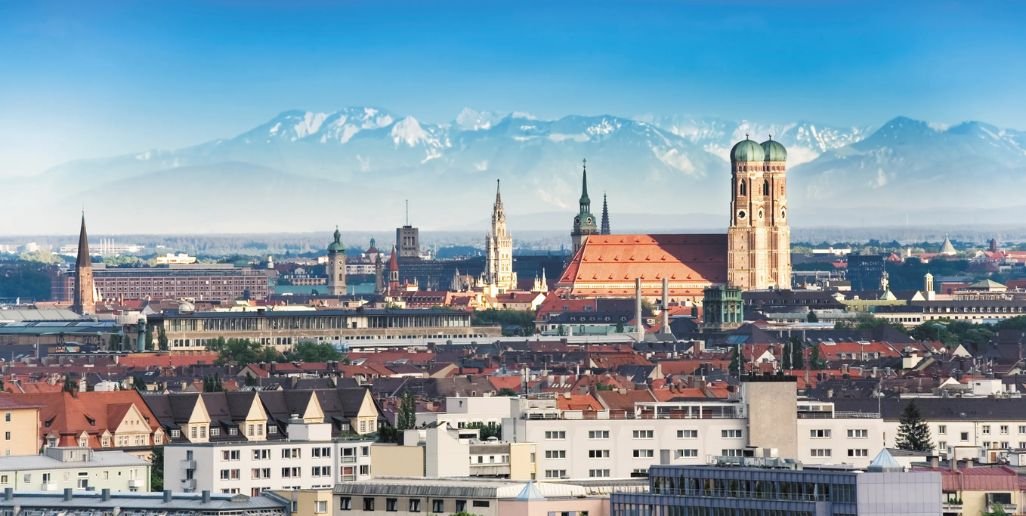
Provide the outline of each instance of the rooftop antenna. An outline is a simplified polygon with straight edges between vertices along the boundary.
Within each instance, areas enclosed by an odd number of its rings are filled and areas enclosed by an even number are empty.
[[[409,219],[409,199],[405,200],[405,210],[406,226],[410,226]]]

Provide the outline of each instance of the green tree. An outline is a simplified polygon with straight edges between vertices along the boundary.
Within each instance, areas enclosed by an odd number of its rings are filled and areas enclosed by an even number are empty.
[[[810,310],[807,316],[807,322],[810,323],[818,323],[819,319],[815,312],[816,311]]]
[[[514,397],[518,395],[513,389],[506,387],[504,387],[497,392],[497,396],[499,396]]]
[[[414,397],[409,391],[406,391],[401,398],[397,420],[397,429],[401,431],[414,428],[416,425],[416,405]]]
[[[204,378],[204,392],[224,392],[223,384],[221,378],[216,375],[211,375]]]
[[[900,421],[896,442],[897,448],[905,450],[920,451],[931,451],[933,448],[930,431],[927,425],[914,401],[910,401],[903,411]]]
[[[811,348],[810,355],[810,368],[816,370],[820,370],[825,369],[826,365],[825,361],[821,358],[819,349],[818,345],[814,344]]]
[[[257,342],[246,339],[227,339],[222,344],[218,342],[213,344],[218,348],[219,357],[217,362],[219,365],[228,364],[234,364],[240,367],[254,363],[265,362],[273,362],[278,360],[282,355],[273,348],[265,346]]]
[[[805,346],[804,343],[800,337],[795,336],[790,339],[790,350],[789,352],[791,369],[802,369],[805,367],[804,360],[804,350]]]
[[[505,336],[523,335],[533,335],[535,332],[534,320],[535,314],[531,311],[505,310],[490,309],[486,310],[473,312],[471,318],[472,325],[478,326],[479,325],[489,326],[500,325]]]
[[[486,424],[481,422],[472,422],[465,425],[465,428],[475,429],[479,429],[479,439],[483,441],[493,437],[501,440],[502,435],[501,426],[493,422],[490,422]]]
[[[149,457],[151,465],[150,474],[150,491],[162,491],[164,484],[164,457],[163,446],[158,447],[154,447]]]
[[[739,346],[733,346],[731,349],[731,360],[729,366],[729,372],[733,374],[734,372],[739,374],[740,362],[740,357]]]
[[[163,327],[160,327],[158,333],[158,346],[160,351],[168,351],[168,339],[164,330]]]
[[[307,341],[299,343],[290,351],[285,354],[285,358],[289,361],[318,362],[338,361],[342,356],[331,343],[320,343]]]

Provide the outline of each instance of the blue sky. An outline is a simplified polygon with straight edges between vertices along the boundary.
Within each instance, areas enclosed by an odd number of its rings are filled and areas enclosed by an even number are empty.
[[[289,108],[329,110],[348,105],[374,105],[434,122],[451,120],[462,107],[556,117],[569,113],[635,115],[681,113],[770,122],[803,119],[838,125],[878,124],[900,114],[945,124],[972,119],[1025,130],[1026,38],[1022,35],[1025,2],[673,2],[341,2],[177,1],[61,2],[0,0],[0,175],[32,173],[73,158],[101,156],[150,148],[173,148],[242,132]]]

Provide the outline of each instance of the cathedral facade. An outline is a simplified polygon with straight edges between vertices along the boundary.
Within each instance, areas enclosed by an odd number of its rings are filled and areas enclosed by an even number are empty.
[[[670,301],[677,303],[700,302],[707,288],[724,286],[744,290],[791,289],[790,235],[786,189],[786,150],[780,143],[770,139],[760,144],[747,138],[732,147],[730,155],[730,218],[726,234],[607,234],[608,223],[604,205],[602,229],[587,236],[578,230],[576,217],[574,234],[581,234],[579,249],[575,238],[575,254],[556,285],[558,293],[567,297],[634,297],[634,280],[641,279],[643,297],[656,301],[662,294],[662,280],[667,279]],[[581,200],[581,214],[590,212],[585,185]]]

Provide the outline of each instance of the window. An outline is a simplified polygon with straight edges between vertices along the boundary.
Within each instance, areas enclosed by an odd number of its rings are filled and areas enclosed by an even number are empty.
[[[947,429],[946,425],[938,425],[938,434],[943,435],[947,433]]]
[[[313,466],[311,473],[313,477],[317,477],[330,476],[331,473],[330,466]]]
[[[455,509],[457,513],[466,512],[466,500],[456,500],[455,503]]]
[[[810,438],[831,438],[831,430],[827,429],[810,429]]]
[[[312,449],[312,456],[316,458],[321,457],[331,457],[331,447],[318,447]]]
[[[863,439],[868,438],[868,429],[848,429],[847,432],[848,438],[852,438]]]
[[[327,501],[323,500],[316,500],[315,503],[315,513],[327,513]]]
[[[181,436],[181,431],[178,429],[172,429],[170,432],[171,437],[174,438],[180,438]]]
[[[969,432],[961,432],[960,435],[960,440],[964,442],[968,441],[969,439]]]
[[[236,461],[240,460],[240,450],[222,450],[222,461]]]
[[[868,449],[847,449],[847,457],[868,457]]]
[[[595,449],[593,450],[589,450],[589,458],[610,458],[610,451],[607,449]]]
[[[375,499],[371,497],[364,497],[363,500],[363,510],[367,512],[374,511],[375,509]]]
[[[566,431],[545,431],[544,435],[546,440],[562,440],[566,438]]]
[[[989,425],[982,425],[981,429],[981,433],[985,435],[989,435],[991,432],[991,426]]]
[[[679,449],[675,451],[675,458],[681,458],[698,457],[698,449]]]
[[[266,460],[270,459],[270,449],[255,449],[252,451],[253,455],[253,460]]]
[[[251,471],[251,479],[265,479],[270,478],[271,471],[270,468],[253,468]]]
[[[1026,434],[1026,425],[1019,425],[1018,428],[1018,433],[1022,434]]]
[[[475,500],[471,503],[473,507],[490,507],[490,502],[485,500]]]
[[[9,476],[6,474],[2,475],[0,475],[0,484],[8,484],[9,482]]]
[[[947,442],[945,441],[939,441],[938,444],[938,451],[946,451],[947,447]]]
[[[444,512],[444,500],[438,499],[434,499],[432,502],[432,513],[440,513]]]
[[[386,512],[397,512],[397,498],[386,498]]]
[[[633,439],[654,439],[654,430],[633,430]]]
[[[1009,426],[1007,425],[1001,425],[1000,424],[999,429],[1000,434],[1005,435],[1009,434]]]
[[[420,512],[421,508],[421,499],[409,499],[409,512]]]
[[[588,439],[609,439],[609,430],[592,430],[588,432]]]
[[[359,468],[359,474],[365,476],[371,475],[370,474],[370,465],[360,465]]]
[[[743,438],[743,430],[739,429],[725,429],[721,431],[721,438]]]
[[[282,455],[281,453],[283,459],[297,459],[301,458],[301,448],[287,448],[282,450]]]
[[[42,483],[45,484],[49,484],[51,479],[51,474],[49,473],[43,473],[42,476]]]
[[[610,475],[610,469],[589,469],[589,478],[608,478]]]
[[[9,412],[5,412],[5,422],[11,422],[12,418],[12,414]]]
[[[684,438],[693,439],[698,437],[698,431],[694,429],[684,429],[680,430],[677,430],[677,438]]]
[[[566,459],[566,450],[545,450],[545,459]],[[481,458],[479,455],[479,463]]]
[[[210,436],[212,437],[216,437],[220,435],[220,428],[218,427],[211,427],[210,430]]]
[[[4,435],[6,441],[7,440],[11,440],[11,432],[7,431]],[[109,447],[109,444],[108,445]]]
[[[281,469],[281,474],[282,478],[297,478],[301,476],[300,467],[286,467]]]
[[[830,449],[812,449],[809,454],[813,457],[831,457],[832,453]]]
[[[340,510],[348,511],[352,509],[352,501],[351,497],[340,497]]]
[[[238,434],[238,428],[233,426],[228,428],[228,434],[231,436],[237,436]]]
[[[546,469],[545,472],[545,478],[554,479],[563,478],[567,476],[565,469]]]
[[[633,458],[654,458],[654,450],[650,449],[633,449]]]
[[[730,457],[741,457],[743,454],[743,449],[721,449],[721,456]]]

